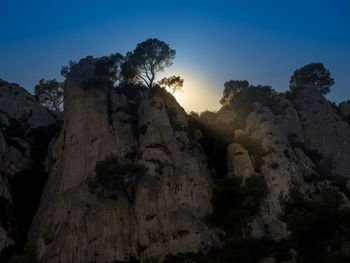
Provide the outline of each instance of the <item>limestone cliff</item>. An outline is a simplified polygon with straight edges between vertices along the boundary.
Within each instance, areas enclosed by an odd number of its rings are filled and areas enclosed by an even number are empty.
[[[1,208],[6,214],[1,211],[0,240],[0,251],[10,247],[15,244],[22,246],[27,240],[27,231],[31,223],[28,241],[37,244],[39,258],[47,263],[64,262],[118,262],[136,259],[142,262],[160,262],[167,256],[191,252],[216,253],[215,248],[222,246],[225,235],[224,231],[214,228],[204,218],[214,210],[211,203],[212,190],[218,180],[227,176],[240,176],[243,182],[254,173],[265,180],[269,190],[259,212],[250,223],[250,236],[268,241],[281,241],[289,236],[285,223],[281,221],[281,197],[287,195],[292,185],[299,184],[306,196],[331,186],[338,186],[349,204],[350,194],[350,103],[345,101],[338,106],[326,100],[319,90],[306,85],[290,93],[280,94],[268,89],[253,89],[248,101],[225,105],[217,113],[207,112],[199,116],[187,114],[170,94],[158,87],[149,89],[136,85],[112,87],[94,75],[96,59],[88,57],[72,67],[65,82],[65,106],[63,126],[31,95],[17,85],[0,82],[0,187]],[[95,176],[95,164],[112,154],[123,164],[137,163],[148,167],[146,174],[137,179],[132,200],[123,191],[115,190],[99,195],[89,190],[88,180]],[[274,253],[268,255],[264,262],[275,262]],[[37,208],[42,187],[46,181],[39,208]],[[294,258],[293,251],[288,254],[289,259]],[[49,173],[47,183],[45,171]],[[30,203],[23,201],[27,196]]]
[[[205,155],[195,141],[190,138],[187,132],[187,115],[171,95],[161,90],[136,88],[120,89],[112,89],[100,84],[86,85],[94,71],[94,58],[88,57],[72,68],[65,84],[65,107],[63,128],[52,150],[52,166],[47,185],[45,187],[40,207],[31,227],[30,239],[39,245],[39,256],[46,262],[106,262],[123,261],[133,257],[142,261],[162,259],[169,254],[206,251],[211,247],[218,245],[217,234],[203,222],[203,217],[211,211],[210,198],[211,194],[212,178],[207,166]],[[112,153],[117,156],[121,162],[136,161],[149,167],[148,173],[137,181],[134,202],[130,202],[123,193],[118,193],[112,198],[99,198],[88,191],[86,179],[94,173],[95,163]]]
[[[253,105],[253,109],[244,120],[242,127],[236,128],[232,125],[231,130],[235,135],[233,142],[228,146],[227,157],[228,172],[240,176],[247,177],[253,173],[257,173],[264,177],[269,187],[269,195],[260,214],[252,224],[253,229],[252,236],[277,240],[285,239],[288,235],[285,224],[278,219],[281,212],[280,197],[286,195],[292,184],[299,184],[305,193],[312,193],[331,185],[335,185],[341,188],[343,192],[347,193],[349,188],[345,186],[350,178],[349,156],[350,158],[350,127],[346,121],[347,107],[346,103],[341,104],[340,109],[327,101],[317,89],[307,86],[287,96],[273,93],[269,95],[270,103],[266,104],[257,99]],[[220,125],[220,122],[231,123],[237,120],[236,114],[223,118],[230,111],[235,112],[229,107],[225,107],[218,112],[215,125]],[[339,186],[339,180],[343,183]]]
[[[42,187],[45,182],[45,176],[41,168],[46,155],[47,144],[57,129],[58,125],[54,118],[37,100],[34,96],[18,85],[0,80],[0,206],[0,253],[1,251],[0,260],[5,260],[6,249],[16,248],[16,244],[25,242],[28,229],[39,202]]]

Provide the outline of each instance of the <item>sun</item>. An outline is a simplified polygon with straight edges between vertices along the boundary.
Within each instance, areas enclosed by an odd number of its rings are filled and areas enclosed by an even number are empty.
[[[180,102],[183,94],[183,90],[175,90],[175,92],[172,92],[174,91],[170,88],[168,87],[164,88],[171,94],[172,94],[175,99],[176,99],[179,104]]]

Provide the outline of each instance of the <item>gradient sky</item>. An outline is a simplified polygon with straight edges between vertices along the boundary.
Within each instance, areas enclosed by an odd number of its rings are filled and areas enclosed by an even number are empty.
[[[335,0],[253,1],[189,1],[116,1],[98,0],[70,1],[0,0],[0,78],[10,82],[18,83],[31,92],[40,78],[56,78],[61,80],[60,70],[63,65],[67,65],[69,60],[77,60],[88,55],[101,56],[117,52],[124,54],[135,48],[136,44],[150,37],[155,37],[170,44],[177,52],[173,67],[166,71],[165,75],[180,74],[185,80],[184,91],[179,101],[188,110],[201,111],[218,109],[224,82],[231,79],[246,79],[253,84],[268,84],[278,91],[287,91],[289,79],[294,70],[311,62],[322,62],[330,69],[336,83],[327,98],[337,102],[350,99],[350,0]]]

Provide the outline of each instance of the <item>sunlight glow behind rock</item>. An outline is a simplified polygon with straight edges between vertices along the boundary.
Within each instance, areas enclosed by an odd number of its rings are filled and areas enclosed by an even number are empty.
[[[200,113],[206,110],[215,111],[219,110],[220,106],[219,101],[222,95],[218,88],[217,89],[218,83],[212,83],[210,80],[203,77],[189,69],[179,70],[174,69],[174,70],[169,69],[164,76],[177,75],[181,76],[184,80],[184,84],[181,91],[176,91],[173,95],[181,106],[184,108],[187,113],[192,111]]]

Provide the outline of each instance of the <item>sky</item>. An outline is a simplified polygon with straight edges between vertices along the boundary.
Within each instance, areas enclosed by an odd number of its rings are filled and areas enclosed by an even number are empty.
[[[185,79],[184,88],[178,99],[181,105],[188,111],[218,110],[224,82],[232,79],[241,80],[245,79],[254,84],[270,85],[279,92],[287,91],[289,80],[294,70],[311,62],[322,62],[330,71],[336,82],[328,96],[328,100],[338,102],[350,99],[350,4],[350,0],[272,0],[190,1],[151,1],[83,0],[85,1],[0,0],[0,78],[19,84],[31,92],[41,78],[64,80],[60,75],[61,67],[68,64],[69,60],[77,61],[81,58],[91,55],[97,57],[117,52],[124,54],[134,49],[137,44],[151,37],[163,40],[176,50],[174,65],[159,76],[180,75]]]

